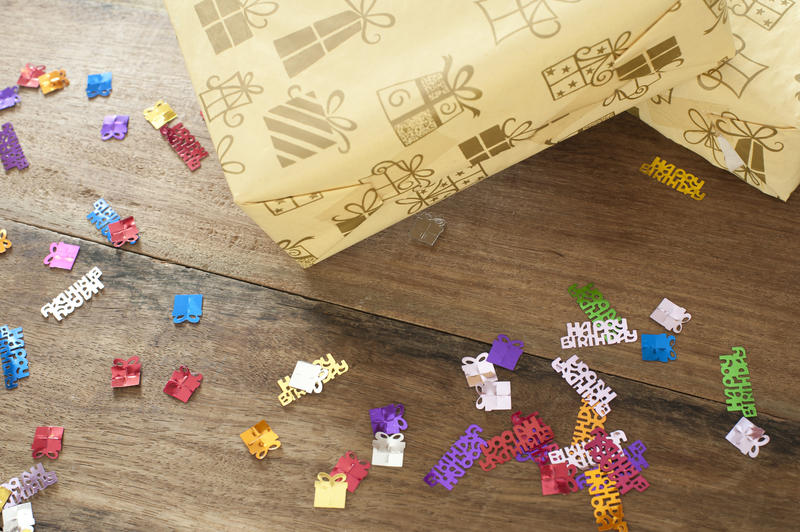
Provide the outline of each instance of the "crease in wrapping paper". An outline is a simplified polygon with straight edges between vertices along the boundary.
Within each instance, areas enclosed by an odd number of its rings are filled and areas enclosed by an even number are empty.
[[[800,93],[796,92],[800,80],[796,29],[800,23],[800,7],[795,0],[776,2],[760,0],[729,0],[726,8],[724,2],[709,2],[709,10],[716,10],[719,19],[729,21],[734,36],[736,51],[726,62],[638,105],[639,117],[667,137],[697,153],[716,166],[728,170],[747,183],[770,195],[786,201],[800,182]],[[737,157],[724,156],[728,143]],[[744,166],[738,164],[738,158],[744,162]]]
[[[323,3],[306,0],[165,0],[220,162],[236,203],[296,261],[305,268],[514,164],[683,81],[708,71],[735,52],[728,24],[707,8],[706,0],[620,0],[611,5],[591,0],[477,0],[453,9],[451,4],[412,0],[399,4],[385,0],[333,0]]]

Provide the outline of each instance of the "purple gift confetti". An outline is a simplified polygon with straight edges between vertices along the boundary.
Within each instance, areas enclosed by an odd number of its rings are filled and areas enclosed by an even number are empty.
[[[51,268],[58,268],[71,270],[74,264],[75,259],[80,248],[80,246],[68,244],[61,242],[56,243],[52,242],[50,248],[50,252],[43,261],[44,265],[47,265]]]
[[[114,138],[121,140],[125,138],[128,130],[129,115],[106,115],[101,129],[101,139],[105,141]]]
[[[521,340],[512,341],[507,335],[499,334],[493,343],[487,361],[491,363],[513,371],[520,357],[523,352],[524,344]]]
[[[0,90],[0,110],[12,107],[21,101],[18,95],[18,87],[14,86],[12,87],[7,87],[4,89]]]
[[[370,417],[373,433],[382,432],[388,435],[396,434],[408,427],[407,423],[403,417],[404,411],[404,405],[399,404],[391,404],[380,408],[370,409]]]
[[[17,136],[11,123],[7,121],[0,130],[0,160],[5,170],[7,171],[13,168],[23,169],[28,167],[28,162],[22,150]]]

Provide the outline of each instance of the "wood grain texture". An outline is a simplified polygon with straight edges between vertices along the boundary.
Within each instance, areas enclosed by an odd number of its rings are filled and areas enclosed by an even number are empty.
[[[91,1],[55,2],[12,0],[8,8],[18,29],[0,52],[0,79],[15,80],[21,63],[35,61],[66,69],[73,83],[68,89],[46,96],[24,88],[22,104],[2,114],[14,123],[32,167],[6,174],[1,212],[10,219],[98,242],[103,238],[84,218],[94,200],[104,196],[121,213],[134,215],[143,234],[136,253],[486,342],[502,331],[525,340],[529,353],[555,352],[566,322],[584,318],[565,290],[573,282],[595,281],[614,306],[641,333],[661,331],[647,316],[663,297],[669,297],[695,316],[677,342],[678,361],[667,369],[657,364],[640,364],[637,349],[627,345],[587,351],[584,356],[594,368],[713,400],[722,398],[717,356],[740,344],[748,349],[759,411],[789,419],[800,420],[800,405],[791,399],[800,370],[784,364],[786,347],[800,343],[800,330],[792,325],[793,301],[785,289],[796,280],[800,207],[769,198],[664,138],[630,116],[620,116],[540,154],[432,208],[449,222],[443,237],[432,250],[408,242],[409,219],[304,272],[298,268],[233,203],[218,164],[211,156],[196,173],[190,173],[140,113],[159,98],[165,98],[206,147],[211,148],[167,15],[151,0],[134,0],[110,4]],[[638,166],[657,154],[706,179],[706,200],[694,202],[637,172]],[[106,113],[131,114],[130,135],[123,141],[100,142],[99,127]],[[115,88],[110,98],[85,99],[86,74],[112,70]],[[60,31],[42,32],[41,27],[57,27]]]
[[[5,478],[31,467],[30,446],[35,425],[65,426],[64,447],[59,459],[42,461],[59,474],[59,482],[32,498],[38,530],[328,530],[484,530],[488,524],[510,530],[594,530],[588,494],[542,497],[536,465],[511,462],[487,474],[475,466],[452,492],[426,486],[421,478],[470,422],[483,426],[488,437],[509,427],[508,412],[485,413],[474,408],[474,392],[465,385],[459,359],[486,349],[486,344],[262,287],[77,239],[66,239],[82,246],[74,271],[50,270],[40,263],[48,245],[60,235],[14,222],[6,224],[15,245],[2,257],[3,284],[0,299],[4,322],[23,326],[32,375],[3,397],[0,477]],[[794,487],[800,479],[796,448],[800,443],[798,424],[761,414],[756,421],[773,439],[753,461],[723,439],[737,419],[722,404],[609,375],[602,375],[619,394],[606,426],[646,442],[650,490],[623,495],[625,515],[631,530],[787,530],[794,526]],[[369,460],[371,437],[368,409],[398,400],[406,405],[407,444],[403,469],[374,467],[355,493],[349,495],[345,511],[313,509],[313,482],[318,471],[328,471],[347,449]],[[569,441],[580,400],[571,388],[551,369],[547,358],[525,356],[514,373],[498,370],[512,382],[514,409],[539,412],[563,444]],[[278,405],[276,380],[290,372],[297,358],[309,359],[329,351],[350,363],[350,371],[327,384],[321,395],[302,398],[285,409]],[[96,264],[103,272],[104,290],[60,324],[40,317],[38,307]],[[250,456],[237,435],[263,417],[279,435],[283,446],[260,462]],[[173,370],[183,363],[204,374],[203,384],[186,405],[166,395],[161,390]],[[111,390],[110,365],[114,357],[140,355],[143,364],[141,387]],[[197,325],[174,325],[170,318],[173,293],[204,293],[204,315]]]

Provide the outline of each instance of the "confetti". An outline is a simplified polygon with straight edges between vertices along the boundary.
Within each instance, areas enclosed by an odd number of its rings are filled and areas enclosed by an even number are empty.
[[[281,443],[277,434],[270,427],[265,420],[262,420],[239,435],[240,437],[252,455],[256,455],[256,458],[260,460],[266,457],[269,451],[277,449],[281,447]]]
[[[340,473],[333,476],[320,471],[315,482],[315,488],[314,507],[321,508],[345,508],[346,495],[348,485],[345,473]]]
[[[732,347],[732,354],[720,356],[721,371],[723,378],[724,391],[726,398],[727,411],[740,411],[746,417],[755,417],[757,414],[754,402],[748,367],[746,360],[746,353],[744,347]]]
[[[126,243],[134,244],[138,241],[139,233],[133,217],[131,216],[116,222],[109,223],[107,226],[111,242],[114,247],[120,247]]]
[[[53,243],[50,244],[50,252],[43,261],[43,264],[48,266],[51,268],[59,268],[69,270],[71,271],[80,248],[80,246],[67,244],[63,242]]]
[[[565,463],[553,464],[548,463],[544,464],[539,464],[542,490],[542,494],[545,496],[557,494],[566,494],[579,491],[578,486],[574,479],[576,471],[574,467]]]
[[[483,383],[497,380],[496,372],[493,364],[487,361],[488,353],[484,352],[477,357],[462,357],[462,371],[464,372],[467,382],[471,388]]]
[[[0,130],[0,159],[5,171],[15,168],[21,170],[29,166],[28,162],[21,147],[20,143],[12,124],[7,121]]]
[[[105,115],[101,129],[101,139],[104,141],[113,138],[120,140],[125,139],[128,129],[129,115]]]
[[[465,435],[461,436],[441,458],[438,462],[426,475],[423,480],[430,486],[441,485],[450,491],[473,465],[476,460],[481,456],[481,447],[486,445],[486,441],[477,434],[484,432],[481,427],[473,424],[466,429]]]
[[[17,82],[18,86],[33,88],[39,88],[39,77],[45,74],[46,67],[42,65],[35,66],[28,62],[21,70],[21,74]]]
[[[609,404],[617,395],[602,379],[598,379],[596,373],[590,370],[584,362],[580,361],[577,355],[574,355],[564,363],[559,356],[552,361],[551,365],[575,390],[584,399],[592,406],[599,415],[604,416],[610,413],[611,409]]]
[[[369,413],[373,434],[381,432],[391,435],[407,429],[408,425],[406,421],[403,417],[405,409],[403,404],[390,404],[386,406],[378,408],[370,409]]]
[[[579,347],[588,347],[600,345],[611,345],[624,342],[628,343],[635,342],[638,338],[637,330],[629,331],[626,318],[616,320],[594,321],[566,323],[567,335],[560,339],[562,349],[567,349]]]
[[[770,437],[766,435],[764,430],[756,426],[745,417],[742,417],[725,437],[732,444],[739,449],[741,453],[754,458],[758,455],[760,447],[765,445],[770,441]]]
[[[572,444],[581,443],[591,439],[591,431],[598,427],[603,428],[607,416],[598,414],[587,401],[583,400],[576,419],[576,424],[573,433]]]
[[[202,315],[203,294],[183,294],[181,295],[175,295],[172,314],[174,324],[181,323],[188,321],[191,323],[197,323]]]
[[[594,288],[594,283],[590,283],[578,289],[576,284],[571,285],[568,289],[568,291],[572,297],[577,299],[577,303],[591,321],[605,321],[618,319],[616,310],[610,307],[610,303],[598,290]]]
[[[599,531],[611,530],[613,528],[620,531],[628,531],[627,523],[624,522],[624,517],[620,495],[613,480],[599,469],[594,469],[585,473],[585,477],[589,492],[592,497],[591,501]]]
[[[647,449],[643,442],[640,440],[636,440],[624,449],[623,451],[635,468],[641,471],[649,467],[648,462],[643,458],[643,454]],[[611,433],[612,440],[615,433]]]
[[[655,310],[654,310],[649,317],[664,327],[664,328],[677,334],[681,332],[683,324],[688,322],[691,318],[691,314],[687,313],[685,309],[676,305],[667,298],[663,298],[661,302]]]
[[[188,129],[184,127],[182,123],[179,123],[171,128],[167,124],[161,127],[160,132],[166,139],[175,152],[180,156],[190,170],[193,171],[201,167],[200,161],[208,156],[208,153],[194,136],[192,136]]]
[[[189,399],[200,384],[203,378],[203,374],[192,374],[187,366],[180,366],[179,370],[175,370],[165,386],[163,392],[187,404]]]
[[[476,386],[479,396],[476,402],[476,408],[485,410],[487,412],[495,410],[509,410],[512,408],[511,403],[511,385],[510,381],[494,381],[481,384]]]
[[[328,374],[328,370],[317,365],[302,361],[298,361],[290,379],[289,385],[294,388],[301,390],[307,393],[321,393],[322,389],[323,381]]]
[[[329,475],[333,477],[338,474],[345,474],[347,483],[347,491],[354,492],[360,483],[367,476],[371,466],[370,462],[363,462],[359,461],[356,455],[351,451],[347,451],[338,461]]]
[[[2,513],[3,519],[3,530],[10,532],[33,532],[33,526],[35,522],[32,511],[31,503],[24,503],[17,505],[4,508]]]
[[[507,335],[499,334],[493,343],[488,355],[487,361],[491,363],[512,371],[514,370],[520,357],[523,352],[524,344],[521,340],[511,341]]]
[[[17,477],[12,478],[1,485],[12,492],[6,505],[6,508],[17,505],[30,498],[41,490],[57,482],[57,476],[55,472],[46,472],[42,464],[37,463],[27,471],[20,473],[21,480]]]
[[[43,75],[38,78],[39,86],[43,94],[47,95],[53,91],[60,90],[70,85],[70,83],[66,75],[65,70],[55,70]]]
[[[88,74],[86,91],[87,97],[91,99],[99,95],[106,96],[110,95],[112,88],[112,72],[107,72],[99,74]]]
[[[146,119],[155,129],[159,129],[178,115],[175,112],[167,103],[160,99],[154,106],[144,110],[143,114]]]
[[[325,356],[313,361],[313,364],[328,370],[328,374],[322,381],[323,384],[348,371],[349,367],[344,359],[338,364],[329,352]],[[281,405],[285,406],[305,395],[305,391],[290,386],[290,377],[287,376],[282,379],[278,380],[277,383],[281,389],[278,399]]]
[[[121,218],[119,214],[115,211],[107,201],[101,198],[94,202],[92,211],[86,217],[101,233],[105,237],[111,242],[111,235],[108,226],[112,223],[119,221]]]
[[[694,199],[700,201],[707,195],[699,191],[704,185],[704,180],[699,180],[696,176],[681,169],[676,169],[675,165],[671,164],[657,156],[651,163],[645,163],[641,165],[640,170],[643,173],[654,178],[659,182],[686,195],[690,195]]]
[[[7,234],[6,229],[2,228],[4,229],[0,229],[0,254],[5,253],[7,249],[12,248],[12,242],[7,238]]]
[[[665,332],[657,335],[642,334],[641,339],[642,361],[660,361],[666,363],[675,360],[677,356],[673,348],[675,341],[675,337],[671,335],[667,336]]]
[[[563,448],[554,450],[548,453],[548,458],[550,462],[554,464],[566,462],[580,470],[584,470],[588,468],[598,466],[586,446],[586,445],[595,436],[591,435],[592,437]],[[608,437],[619,448],[622,442],[627,441],[626,435],[622,430],[612,432]]]
[[[445,219],[436,217],[424,211],[416,216],[412,227],[409,234],[412,241],[431,246],[435,244],[438,238],[444,231],[446,224]]]
[[[484,471],[490,471],[499,465],[507,462],[521,454],[526,453],[535,459],[534,454],[543,451],[543,447],[553,440],[554,435],[551,428],[542,422],[538,416],[538,412],[534,412],[521,423],[512,425],[512,430],[506,430],[499,435],[489,439],[480,447],[484,457],[478,462]]]
[[[92,297],[105,287],[100,280],[102,273],[97,267],[93,267],[87,274],[77,280],[73,285],[66,289],[53,299],[52,302],[45,304],[41,309],[41,313],[46,319],[50,314],[59,321],[71,314],[75,309],[83,305],[84,302],[91,300]]]
[[[609,478],[614,481],[619,490],[620,494],[624,494],[633,489],[643,493],[649,486],[649,482],[641,475],[639,470],[630,461],[615,442],[611,440],[605,430],[598,427],[592,431],[594,438],[583,447],[589,452],[592,459],[604,473],[608,474]]]
[[[6,109],[14,106],[18,103],[20,103],[20,98],[18,94],[18,87],[15,86],[11,87],[7,87],[4,89],[0,90],[0,110]]]
[[[403,433],[397,433],[390,435],[380,431],[375,433],[373,442],[372,465],[390,467],[402,467],[405,445]]]
[[[26,350],[24,348],[24,344],[22,327],[11,329],[7,324],[0,327],[0,360],[2,360],[4,379],[6,389],[12,389],[17,388],[19,379],[24,378],[29,376],[29,369]]]
[[[51,459],[57,459],[62,446],[64,427],[59,427],[41,426],[36,428],[33,442],[31,446],[32,454],[33,458],[39,458],[46,456]]]
[[[140,385],[141,367],[138,356],[133,356],[126,360],[119,358],[114,359],[111,368],[111,387],[114,388],[136,386]]]

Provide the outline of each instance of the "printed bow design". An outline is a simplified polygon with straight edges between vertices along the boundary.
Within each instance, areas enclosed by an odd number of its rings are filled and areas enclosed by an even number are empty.
[[[468,85],[474,73],[474,69],[472,65],[466,65],[462,67],[451,77],[451,71],[453,62],[452,56],[448,55],[443,57],[445,64],[443,71],[443,78],[445,83],[462,108],[470,110],[473,114],[473,117],[478,117],[481,111],[463,102],[477,100],[482,97],[483,91]],[[444,104],[439,109],[442,115],[448,115],[459,111],[455,106],[451,106]]]
[[[333,216],[332,221],[338,223],[349,222],[353,222],[352,227],[348,226],[349,230],[348,233],[354,229],[367,218],[373,214],[381,207],[383,203],[374,187],[366,190],[360,202],[354,202],[345,205],[344,210],[351,215],[344,214]]]
[[[591,85],[597,87],[604,85],[612,79],[614,75],[614,63],[628,48],[627,44],[631,36],[631,32],[627,31],[621,34],[613,44],[610,50],[605,50],[598,55],[594,50],[592,46],[585,46],[578,49],[574,55],[576,61],[580,64],[590,67],[597,65],[593,72],[586,70],[591,73]],[[592,55],[594,51],[596,55]]]
[[[716,138],[717,134],[713,124],[706,121],[704,116],[696,109],[690,108],[688,112],[689,118],[697,129],[689,129],[683,132],[683,138],[689,143],[694,145],[701,144],[710,150],[714,161],[720,166],[724,166],[724,162],[720,161],[717,155],[722,153],[722,149],[719,146]]]
[[[406,174],[398,179],[389,179],[396,187],[398,192],[402,192],[419,188],[424,188],[432,184],[427,178],[434,174],[434,169],[422,168],[424,158],[422,154],[416,154],[408,161],[401,160],[397,161],[386,160],[379,163],[374,166],[370,172],[374,175],[386,175],[389,170],[393,168],[397,168]]]
[[[378,0],[361,0],[358,7],[354,4],[353,0],[345,0],[349,7],[354,12],[360,17],[361,25],[361,36],[363,41],[368,44],[375,44],[379,42],[381,38],[377,31],[371,40],[367,35],[367,29],[370,24],[380,28],[387,28],[392,27],[395,23],[395,17],[388,13],[370,13]]]
[[[217,152],[221,167],[226,174],[238,175],[243,173],[246,169],[245,165],[239,161],[227,160],[227,155],[232,147],[234,139],[233,135],[226,135],[222,137],[217,145]]]
[[[255,28],[259,29],[267,27],[268,23],[267,18],[273,14],[278,10],[279,6],[277,2],[266,0],[245,0],[242,4],[242,10],[249,25]]]
[[[210,122],[220,116],[228,127],[233,128],[240,126],[245,118],[242,114],[234,114],[232,118],[228,115],[235,109],[252,103],[252,96],[263,93],[263,87],[252,83],[254,76],[253,72],[247,72],[244,76],[238,71],[225,80],[220,82],[220,77],[216,75],[211,76],[206,82],[207,90],[199,94],[206,111],[206,117]],[[209,106],[217,102],[206,103],[204,96],[217,91],[224,104],[224,109],[213,113]]]
[[[776,140],[772,146],[768,145],[765,141],[777,135],[778,131],[776,127],[745,121],[729,111],[724,111],[715,122],[716,128],[730,137],[738,139],[734,148],[737,153],[745,162],[745,166],[741,169],[745,181],[758,185],[766,182],[764,157],[763,150],[765,149],[771,152],[779,152],[784,149],[784,144]],[[733,126],[733,129],[726,129],[727,126]]]

